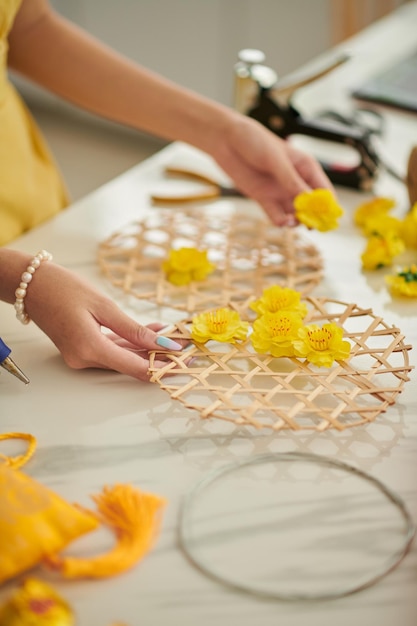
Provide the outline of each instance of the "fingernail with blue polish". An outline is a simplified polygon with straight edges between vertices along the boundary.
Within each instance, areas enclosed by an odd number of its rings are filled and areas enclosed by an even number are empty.
[[[167,337],[163,336],[158,336],[157,340],[156,338],[156,343],[161,347],[172,350],[182,350],[182,345],[175,341]]]

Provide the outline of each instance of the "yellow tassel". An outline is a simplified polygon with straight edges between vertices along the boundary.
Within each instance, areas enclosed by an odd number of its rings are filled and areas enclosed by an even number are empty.
[[[143,493],[129,485],[118,484],[112,487],[105,487],[102,493],[93,497],[98,509],[97,519],[112,529],[117,539],[117,543],[110,552],[90,558],[76,558],[54,555],[47,558],[46,564],[57,570],[66,578],[102,578],[118,574],[132,568],[152,546],[159,528],[161,517],[161,511],[166,502],[163,498],[152,494]]]

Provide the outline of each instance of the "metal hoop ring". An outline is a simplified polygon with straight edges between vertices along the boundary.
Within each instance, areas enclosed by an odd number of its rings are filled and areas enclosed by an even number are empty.
[[[416,527],[408,510],[402,499],[377,479],[361,470],[346,463],[323,456],[308,453],[288,452],[289,453],[261,455],[250,459],[232,463],[214,471],[202,478],[185,498],[180,511],[179,530],[179,541],[180,547],[190,562],[206,575],[233,590],[268,600],[293,601],[320,601],[345,597],[361,591],[375,584],[396,568],[408,553],[416,532]],[[191,515],[197,498],[204,489],[223,477],[243,467],[281,461],[301,461],[313,462],[338,469],[352,474],[366,481],[375,487],[381,493],[399,510],[405,522],[405,533],[403,545],[390,557],[382,568],[362,583],[335,592],[311,594],[305,593],[282,593],[259,589],[232,579],[213,570],[194,553],[192,545],[188,538]]]

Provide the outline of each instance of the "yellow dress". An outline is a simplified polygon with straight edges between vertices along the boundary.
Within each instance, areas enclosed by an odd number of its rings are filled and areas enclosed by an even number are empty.
[[[61,175],[45,142],[30,113],[8,78],[7,69],[7,57],[8,45],[7,38],[22,0],[0,0],[0,245],[5,245],[23,233],[57,213],[68,204],[68,197]]]

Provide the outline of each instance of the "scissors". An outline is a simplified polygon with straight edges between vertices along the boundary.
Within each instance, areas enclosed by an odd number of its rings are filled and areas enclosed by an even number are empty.
[[[185,169],[172,167],[166,167],[164,171],[166,174],[174,176],[204,183],[206,185],[205,189],[198,193],[184,195],[168,196],[152,194],[151,198],[152,204],[179,204],[206,201],[218,199],[224,197],[243,197],[243,194],[234,188],[221,185],[213,179],[203,174]]]

